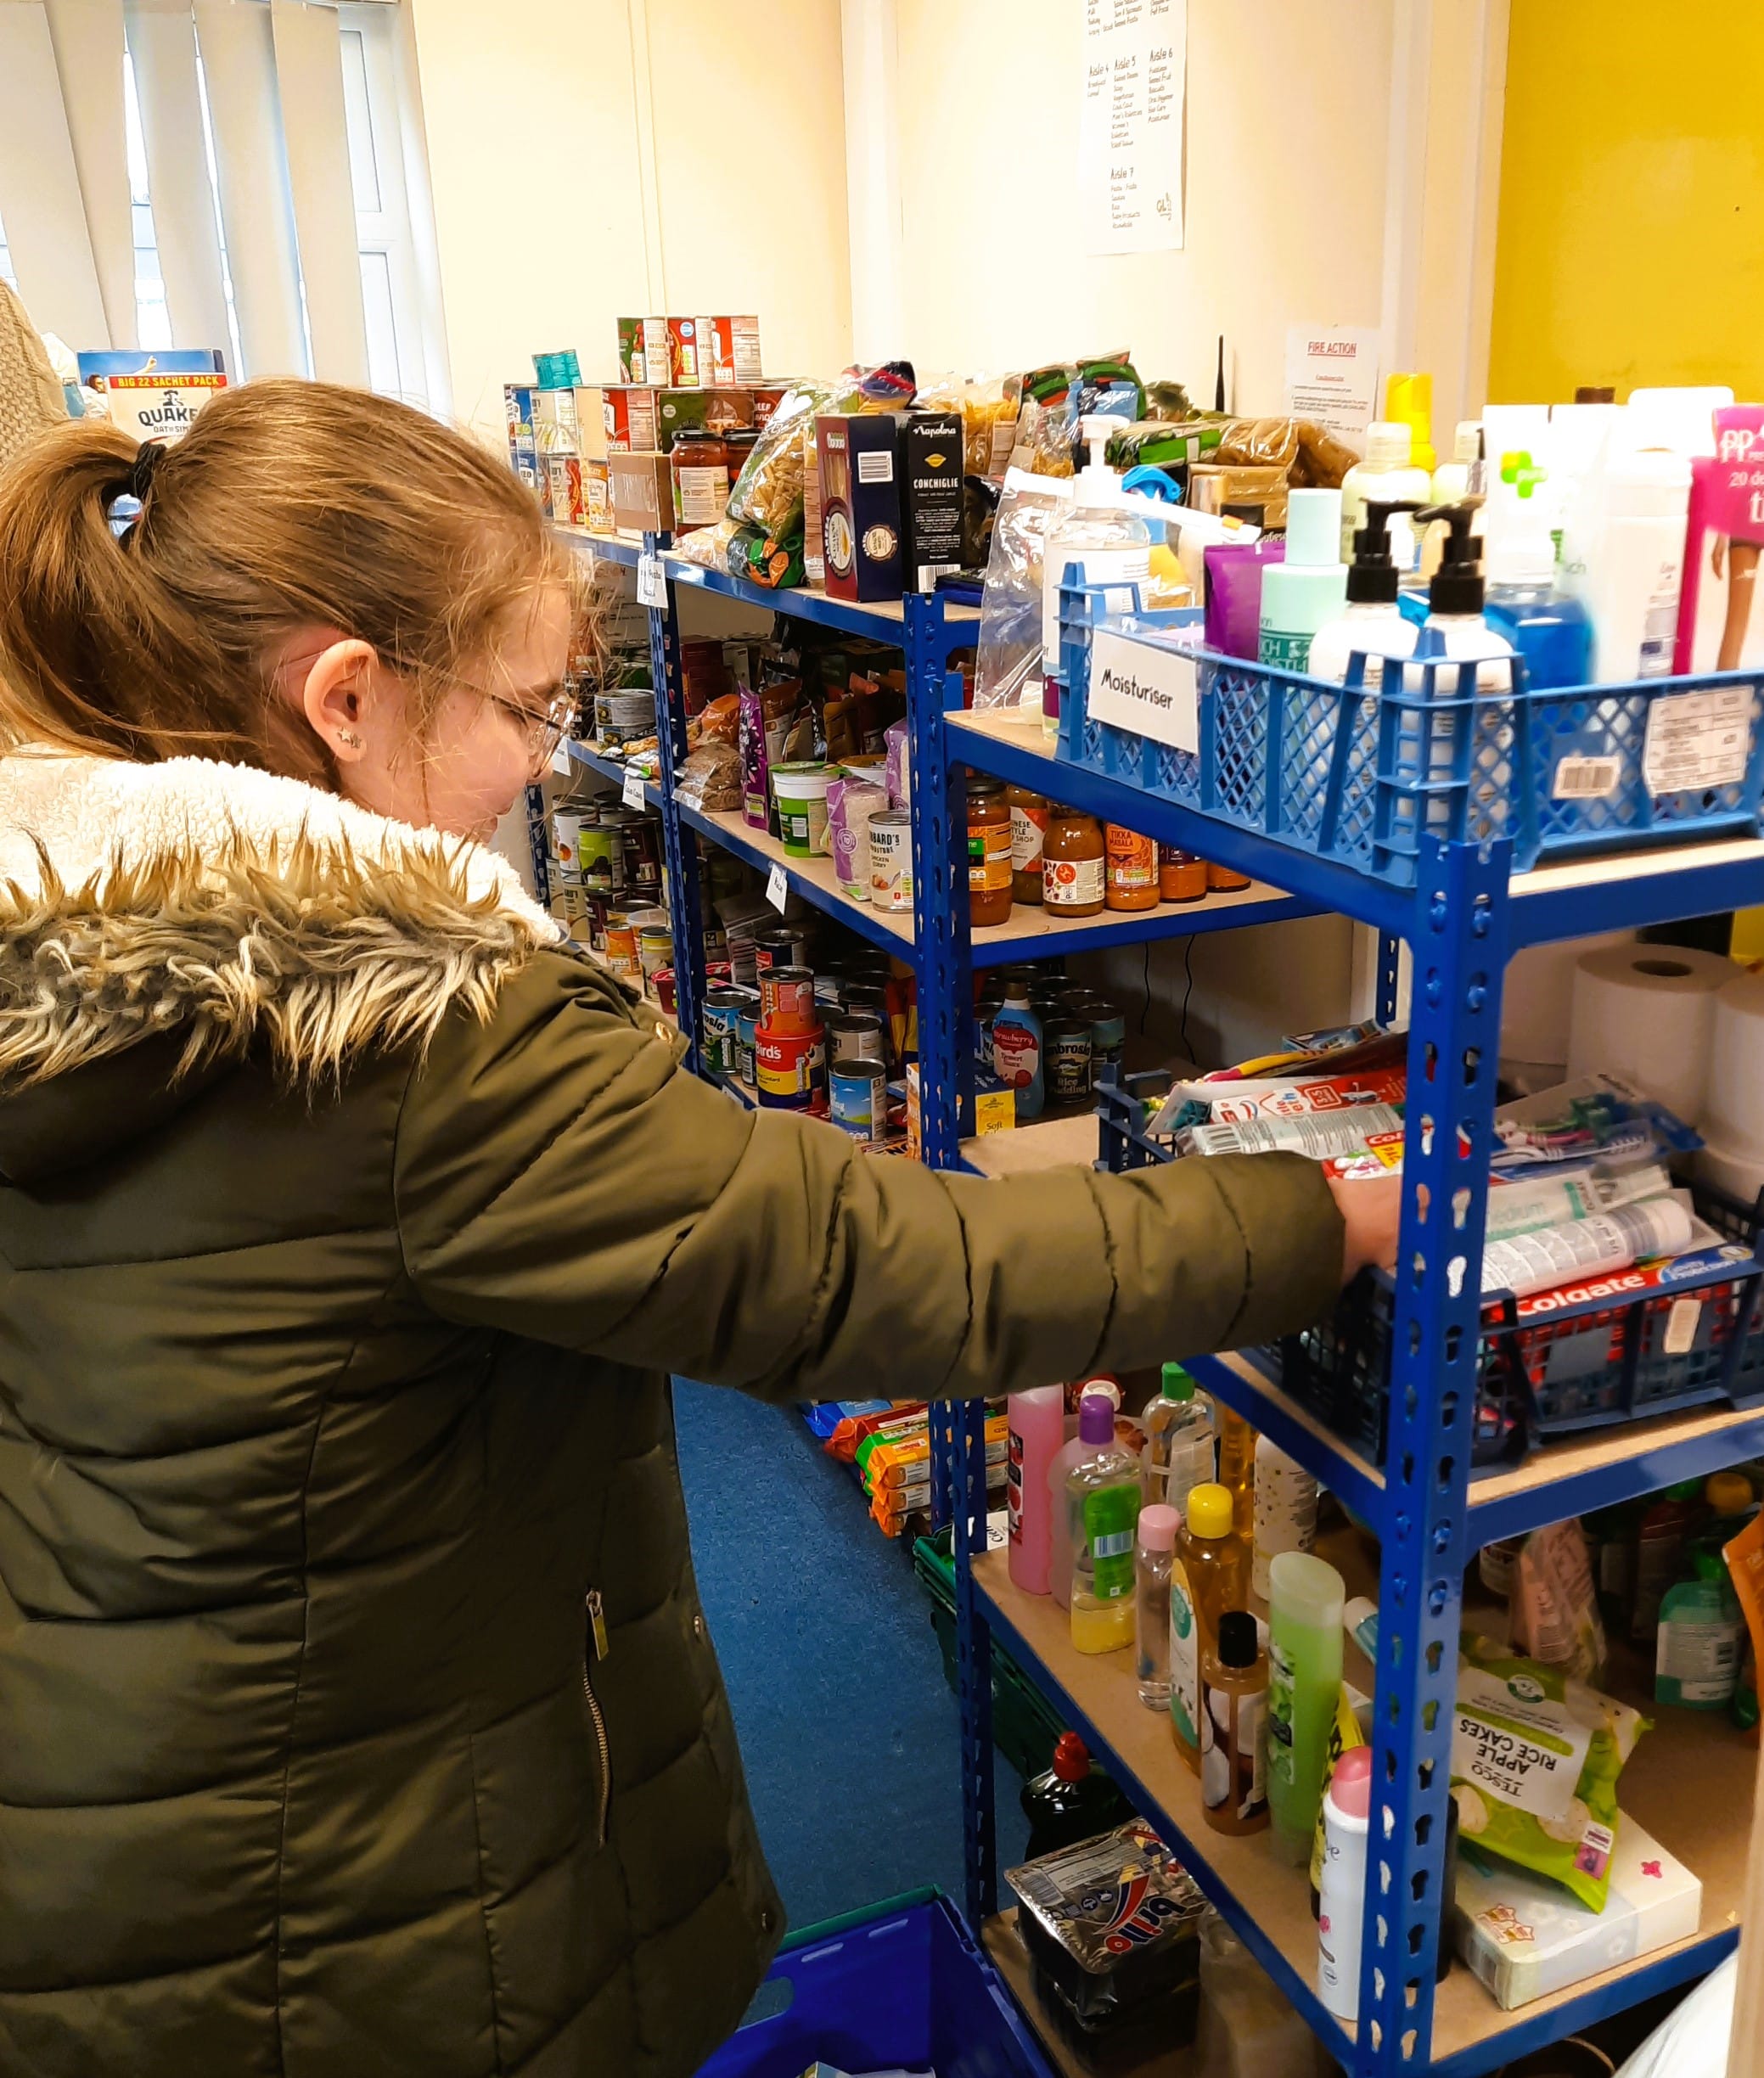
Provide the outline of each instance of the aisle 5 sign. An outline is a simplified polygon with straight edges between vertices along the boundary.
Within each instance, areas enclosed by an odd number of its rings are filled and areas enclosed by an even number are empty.
[[[1104,630],[1093,634],[1087,708],[1088,718],[1127,730],[1196,755],[1200,748],[1198,674],[1196,659],[1176,650],[1131,641]]]

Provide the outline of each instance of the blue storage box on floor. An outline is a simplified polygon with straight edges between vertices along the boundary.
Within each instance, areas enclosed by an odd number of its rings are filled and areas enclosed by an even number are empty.
[[[852,2075],[893,2069],[935,2070],[938,2078],[1054,2078],[1002,1980],[966,1931],[948,1900],[934,1892],[807,1933],[778,1956],[754,2006],[758,2014],[702,2067],[699,2078],[801,2078],[817,2059]]]

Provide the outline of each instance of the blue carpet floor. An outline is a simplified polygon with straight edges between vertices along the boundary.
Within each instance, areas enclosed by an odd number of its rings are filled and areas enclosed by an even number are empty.
[[[929,1883],[962,1896],[958,1713],[907,1545],[887,1541],[874,1526],[849,1472],[825,1457],[795,1412],[767,1407],[738,1395],[681,1382],[675,1390],[679,1446],[700,1592],[726,1677],[761,1839],[793,1926],[799,1928]],[[1020,1861],[1027,1829],[1018,1804],[1021,1782],[1001,1759],[996,1772],[1000,1868]]]

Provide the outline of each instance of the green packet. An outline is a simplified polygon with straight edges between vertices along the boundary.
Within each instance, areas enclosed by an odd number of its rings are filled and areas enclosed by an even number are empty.
[[[1463,1837],[1486,1852],[1558,1882],[1594,1912],[1604,1910],[1619,1819],[1616,1783],[1641,1733],[1651,1726],[1639,1713],[1558,1669],[1510,1654],[1508,1648],[1480,1637],[1467,1637],[1460,1660],[1452,1758],[1452,1783]]]

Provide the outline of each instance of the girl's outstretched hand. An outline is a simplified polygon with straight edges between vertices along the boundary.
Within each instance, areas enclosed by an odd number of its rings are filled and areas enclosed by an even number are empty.
[[[1330,1179],[1330,1187],[1345,1222],[1343,1283],[1350,1283],[1361,1269],[1370,1265],[1393,1271],[1396,1261],[1402,1198],[1402,1177],[1395,1176],[1363,1180]]]

